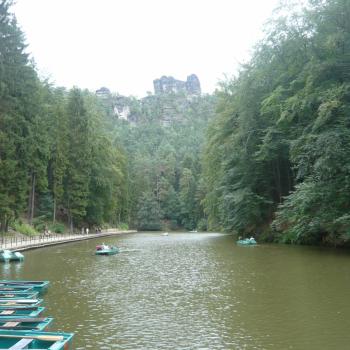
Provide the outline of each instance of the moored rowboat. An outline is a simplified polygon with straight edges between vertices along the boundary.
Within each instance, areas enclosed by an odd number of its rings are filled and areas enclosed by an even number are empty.
[[[48,287],[49,285],[49,281],[37,281],[19,280],[0,280],[0,288],[13,287],[19,286],[24,287],[31,287],[36,291],[40,292],[41,293],[45,291]]]
[[[24,293],[17,292],[15,293],[9,292],[5,293],[0,291],[0,299],[35,299],[37,298],[39,293],[38,292]]]
[[[9,349],[15,350],[20,349],[30,349],[53,350],[65,350],[72,349],[71,346],[73,335],[72,333],[50,332],[36,331],[14,331],[0,330],[0,349],[4,350]]]
[[[45,309],[45,307],[28,307],[26,308],[18,308],[16,309],[12,308],[4,309],[0,310],[0,317],[7,316],[24,318],[25,317],[38,317]]]
[[[52,323],[53,319],[48,317],[44,318],[31,318],[27,317],[27,318],[16,317],[4,316],[0,316],[0,329],[15,330],[35,330],[39,331],[44,330]]]
[[[43,299],[16,299],[10,300],[12,299],[5,300],[7,299],[3,299],[1,300],[0,301],[0,310],[8,309],[27,308],[32,307],[36,307],[40,305],[42,303]]]
[[[5,293],[9,292],[14,293],[26,293],[35,292],[33,287],[27,286],[23,286],[19,285],[17,286],[0,286],[0,293]]]

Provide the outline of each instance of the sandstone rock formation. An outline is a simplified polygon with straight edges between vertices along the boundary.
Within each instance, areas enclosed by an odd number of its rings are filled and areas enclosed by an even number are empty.
[[[171,76],[163,76],[159,79],[155,79],[153,82],[154,88],[154,92],[156,95],[159,94],[176,93],[183,92],[190,95],[201,95],[201,90],[200,83],[198,77],[194,74],[188,76],[186,81],[177,80]]]

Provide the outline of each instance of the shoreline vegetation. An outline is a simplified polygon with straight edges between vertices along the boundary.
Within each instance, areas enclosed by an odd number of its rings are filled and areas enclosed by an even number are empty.
[[[281,5],[265,28],[265,37],[256,45],[249,62],[241,66],[236,76],[222,81],[214,94],[201,94],[199,78],[194,74],[189,75],[187,83],[165,76],[156,80],[155,92],[140,99],[113,94],[106,87],[94,92],[75,87],[69,90],[39,78],[35,65],[27,53],[24,36],[11,9],[13,0],[0,0],[0,232],[5,235],[17,232],[30,236],[53,233],[96,231],[110,227],[124,229],[175,231],[181,229],[192,231],[232,232],[243,237],[253,236],[262,242],[350,247],[350,23],[350,0],[313,0]],[[163,91],[163,86],[171,83],[177,86]],[[179,91],[178,86],[187,86],[187,90]]]

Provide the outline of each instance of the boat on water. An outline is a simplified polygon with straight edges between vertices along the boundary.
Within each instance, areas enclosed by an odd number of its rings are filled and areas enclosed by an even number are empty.
[[[26,288],[32,287],[34,291],[39,291],[37,292],[42,293],[47,290],[47,289],[49,285],[49,281],[39,281],[19,280],[0,280],[0,288],[15,287],[19,286],[24,287],[28,287]]]
[[[25,317],[27,318],[8,316],[0,316],[0,329],[13,330],[33,330],[42,331],[46,329],[52,322],[54,318],[47,317],[39,318],[35,318]]]
[[[0,299],[37,299],[39,294],[40,293],[36,292],[33,291],[29,293],[17,292],[18,293],[6,292],[1,292],[0,290]]]
[[[255,245],[257,244],[256,240],[252,237],[251,238],[241,239],[237,241],[237,244],[242,245]]]
[[[0,293],[15,293],[13,294],[20,293],[28,293],[35,292],[33,287],[29,286],[23,286],[19,285],[17,286],[0,286]]]
[[[25,308],[32,307],[36,307],[40,305],[43,301],[43,299],[12,299],[14,300],[8,299],[0,299],[0,310],[9,309]]]
[[[119,251],[119,250],[116,246],[112,246],[103,244],[101,245],[96,246],[96,249],[95,254],[98,255],[114,255],[118,253]]]
[[[192,233],[197,233],[199,231],[195,230],[193,230],[188,232]]]
[[[8,349],[17,350],[23,349],[60,350],[67,350],[72,349],[72,343],[73,333],[51,332],[40,331],[10,330],[0,330],[0,349],[4,350]]]
[[[16,308],[18,309],[12,308],[4,309],[0,310],[0,317],[9,316],[14,317],[29,318],[38,317],[45,309],[45,307],[27,307],[25,308]]]
[[[2,249],[0,251],[0,261],[3,262],[19,261],[23,261],[24,260],[24,256],[22,253],[18,252],[14,252],[10,250]]]
[[[170,234],[168,232],[164,232],[163,234],[162,232],[162,236],[168,236]]]

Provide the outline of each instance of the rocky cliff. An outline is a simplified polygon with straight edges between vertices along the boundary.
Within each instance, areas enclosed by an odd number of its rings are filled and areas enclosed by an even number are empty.
[[[182,92],[191,95],[201,95],[201,90],[200,83],[198,77],[194,74],[188,76],[186,81],[177,80],[171,76],[163,76],[159,79],[155,79],[153,82],[154,88],[154,92],[156,95],[160,94],[177,93]]]

